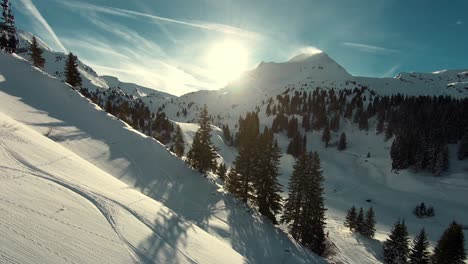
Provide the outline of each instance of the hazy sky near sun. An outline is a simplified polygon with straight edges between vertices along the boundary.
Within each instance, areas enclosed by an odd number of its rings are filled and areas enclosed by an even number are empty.
[[[254,67],[261,61],[285,61],[299,53],[316,48],[324,51],[354,75],[366,76],[391,77],[401,71],[414,71],[429,72],[442,69],[468,69],[468,0],[437,1],[425,0],[211,0],[12,0],[19,28],[36,34],[54,48],[65,52],[72,51],[100,74],[114,75],[127,82],[133,82],[178,95],[195,90],[222,88],[228,80],[243,71]]]

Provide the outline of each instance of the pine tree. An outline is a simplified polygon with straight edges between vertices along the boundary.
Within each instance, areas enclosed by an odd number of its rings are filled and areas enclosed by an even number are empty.
[[[390,234],[388,239],[383,243],[383,250],[384,262],[390,264],[402,264],[407,263],[408,256],[409,252],[409,243],[408,232],[404,221],[398,221],[393,228]]]
[[[368,115],[366,111],[363,111],[359,117],[359,129],[364,130],[368,130]]]
[[[338,144],[338,150],[341,151],[346,149],[347,147],[347,143],[346,134],[343,132],[340,137]]]
[[[433,206],[429,206],[427,209],[426,214],[426,216],[431,217],[435,216],[435,214]]]
[[[322,174],[320,158],[317,152],[307,154],[304,153],[297,159],[292,176],[290,177],[288,189],[289,189],[289,195],[286,201],[284,213],[282,219],[283,224],[288,222],[291,234],[294,238],[317,254],[322,255],[325,250],[325,236],[324,232],[325,220],[325,210],[323,192],[323,184],[324,178]]]
[[[302,229],[304,224],[304,209],[306,194],[305,186],[306,178],[309,176],[305,174],[306,168],[308,161],[308,157],[306,153],[302,153],[296,161],[293,167],[293,172],[289,180],[288,187],[288,197],[285,203],[283,215],[281,221],[289,224],[290,232],[294,239],[300,242],[302,238]]]
[[[236,140],[238,148],[238,154],[226,180],[226,189],[237,198],[241,200],[244,204],[254,200],[254,189],[253,185],[255,177],[258,174],[259,168],[257,167],[259,162],[259,121],[257,113],[247,113],[245,119],[241,117],[239,121],[239,131],[236,135]]]
[[[259,157],[257,165],[255,169],[255,178],[253,182],[253,187],[256,194],[255,203],[258,207],[261,214],[267,217],[276,225],[277,221],[275,215],[279,213],[282,207],[281,204],[281,186],[278,181],[281,151],[277,143],[274,139],[272,131],[267,129],[266,127],[264,133],[260,136],[258,149]]]
[[[374,210],[372,209],[374,208],[370,207],[366,214],[364,222],[364,230],[363,235],[367,236],[365,237],[373,238],[375,234],[376,229],[375,228],[376,223]]]
[[[462,226],[455,222],[453,222],[444,232],[437,244],[434,250],[434,253],[431,260],[433,264],[444,264],[448,263],[453,264],[463,264],[466,257],[464,246],[464,236]]]
[[[223,125],[222,128],[224,139],[226,140],[226,144],[229,146],[233,145],[232,138],[229,126],[227,125]]]
[[[344,224],[347,228],[348,226],[351,231],[352,231],[356,229],[357,216],[357,212],[355,206],[352,206],[347,212],[346,218]]]
[[[182,157],[184,155],[185,151],[185,143],[183,135],[181,129],[179,125],[177,125],[177,126],[174,137],[173,136],[174,148],[174,152],[178,157]]]
[[[3,3],[0,4],[1,5],[3,10],[2,13],[2,21],[0,22],[2,25],[2,31],[6,31],[12,35],[16,35],[15,18],[11,10],[11,5],[8,0],[3,0]]]
[[[365,218],[363,208],[361,207],[357,216],[356,221],[356,232],[361,233],[359,234],[364,234],[365,232]]]
[[[224,163],[220,163],[217,170],[217,173],[221,180],[225,180],[227,171],[227,168],[225,164]]]
[[[330,139],[331,139],[330,130],[329,126],[327,125],[326,125],[323,131],[322,138],[322,142],[326,143],[325,144],[325,147],[328,147]]]
[[[457,155],[458,159],[461,160],[466,159],[464,158],[468,157],[468,130],[467,131],[464,135],[460,141],[458,150]]]
[[[82,83],[82,80],[80,74],[78,70],[78,64],[77,57],[73,55],[74,54],[70,52],[67,59],[65,66],[65,73],[66,79],[65,81],[72,86],[72,87],[77,88],[81,87]]]
[[[428,250],[429,243],[427,238],[427,234],[423,228],[418,235],[417,235],[413,241],[413,244],[410,251],[409,258],[409,263],[412,264],[429,264],[430,262],[430,254]]]
[[[35,36],[33,36],[32,41],[29,48],[30,54],[31,59],[33,63],[33,65],[39,68],[43,68],[45,64],[45,60],[42,55],[43,51],[42,50],[39,46],[37,40]]]
[[[376,128],[376,134],[378,134],[378,135],[382,133],[384,131],[385,125],[384,118],[378,118],[378,122]]]
[[[212,131],[208,114],[207,106],[205,105],[202,110],[200,114],[199,124],[200,126],[195,135],[193,141],[192,146],[187,155],[190,165],[201,173],[204,173],[211,169],[215,168],[216,161],[215,160],[217,156],[216,149],[211,140],[211,131]]]
[[[390,154],[390,155],[392,159],[392,169],[404,169],[408,168],[409,164],[409,157],[410,155],[408,151],[408,145],[407,143],[401,135],[398,135],[394,140],[391,147]]]

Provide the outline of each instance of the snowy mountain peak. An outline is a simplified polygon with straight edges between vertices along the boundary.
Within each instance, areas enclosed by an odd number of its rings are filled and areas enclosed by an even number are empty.
[[[288,61],[289,62],[291,63],[296,62],[302,62],[314,60],[320,60],[323,58],[332,60],[328,56],[325,52],[319,51],[316,52],[302,53],[295,56]]]
[[[273,95],[284,90],[288,86],[292,86],[299,87],[311,81],[322,81],[333,86],[338,82],[343,82],[354,79],[342,66],[337,63],[324,52],[318,52],[316,53],[304,53],[296,56],[286,62],[279,63],[271,62],[262,62],[253,70],[246,72],[238,79],[232,82],[227,86],[226,90],[245,91],[263,91],[262,94],[266,91]]]

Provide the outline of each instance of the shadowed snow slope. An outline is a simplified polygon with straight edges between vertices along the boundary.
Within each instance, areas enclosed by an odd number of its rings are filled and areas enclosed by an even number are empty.
[[[24,241],[21,252],[41,251],[43,257],[61,258],[71,239],[80,241],[66,257],[80,262],[103,263],[127,263],[131,260],[145,262],[171,262],[224,263],[228,261],[236,263],[323,263],[322,259],[315,256],[294,243],[281,231],[257,215],[253,216],[241,204],[217,191],[217,187],[189,168],[179,159],[166,150],[160,143],[135,131],[114,117],[107,114],[68,86],[56,79],[30,66],[28,62],[18,57],[0,53],[0,60],[0,73],[0,110],[6,129],[18,123],[19,131],[7,132],[24,143],[4,141],[1,150],[6,159],[1,159],[1,178],[10,183],[0,186],[16,198],[10,198],[1,192],[3,199],[0,203],[13,219],[20,219],[19,212],[30,217],[27,211],[15,211],[9,201],[40,211],[36,203],[48,210],[44,215],[34,214],[34,220],[16,221],[12,229],[4,228],[12,239]],[[47,221],[35,220],[58,211],[54,217],[61,221],[61,207],[67,213],[74,213],[75,217],[69,216],[71,224],[101,235],[116,242],[119,249],[127,249],[125,253],[112,247],[110,243],[99,243],[108,249],[97,250],[87,240],[95,238],[78,235],[56,227],[58,233],[50,233],[49,240],[43,237],[50,228]],[[2,254],[20,262],[33,262],[34,258],[17,257],[19,248],[7,248]],[[16,177],[30,181],[18,187]],[[38,192],[32,196],[27,188]],[[105,258],[111,254],[119,260]],[[113,254],[111,250],[118,250],[121,255]],[[50,186],[46,188],[38,188],[39,184]],[[0,239],[10,240],[8,235]],[[52,200],[47,203],[40,199]],[[66,207],[80,208],[70,210]],[[27,135],[15,135],[21,132]],[[41,246],[49,248],[44,251]]]

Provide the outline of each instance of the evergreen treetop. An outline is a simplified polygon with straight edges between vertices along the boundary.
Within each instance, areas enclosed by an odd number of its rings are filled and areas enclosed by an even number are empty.
[[[409,241],[407,228],[404,221],[398,221],[393,228],[390,234],[388,239],[383,243],[383,249],[384,263],[393,264],[403,264],[407,263],[409,252]]]
[[[410,251],[409,258],[409,263],[412,264],[429,264],[430,262],[430,254],[428,250],[429,244],[427,237],[427,235],[424,229],[422,229],[418,235],[414,238],[412,246]]]
[[[466,258],[466,254],[464,244],[464,237],[463,230],[461,225],[455,222],[453,222],[443,233],[434,250],[434,253],[431,260],[433,264],[443,264],[447,263],[456,264],[463,264]]]
[[[82,83],[82,81],[81,76],[78,70],[78,61],[77,57],[70,52],[67,59],[65,66],[65,70],[66,82],[72,86],[72,87],[77,88],[81,87]]]
[[[34,66],[38,67],[39,68],[43,68],[45,64],[45,60],[42,55],[43,53],[42,49],[39,46],[37,40],[35,36],[33,36],[30,46],[29,45],[30,56]]]

